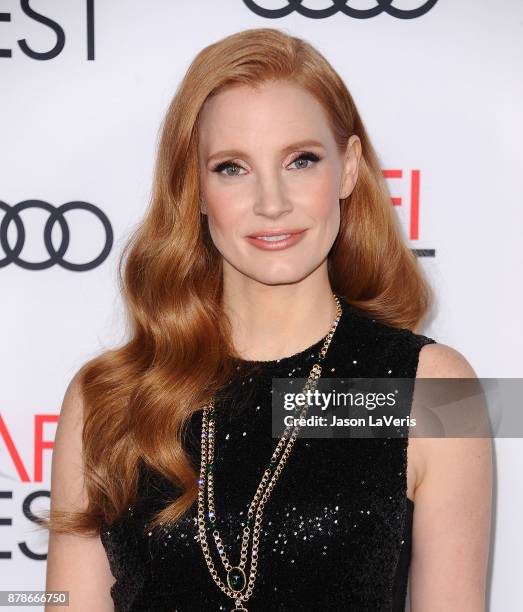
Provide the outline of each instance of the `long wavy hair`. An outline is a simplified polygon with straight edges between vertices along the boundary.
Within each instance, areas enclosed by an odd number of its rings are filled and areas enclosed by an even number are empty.
[[[147,531],[179,520],[197,499],[199,465],[195,466],[184,449],[184,436],[192,415],[207,403],[231,377],[237,355],[230,341],[230,323],[222,306],[222,257],[211,240],[206,219],[199,209],[199,171],[197,154],[200,112],[206,100],[226,88],[240,84],[254,87],[266,80],[284,79],[300,86],[322,103],[341,154],[345,150],[349,137],[355,133],[361,141],[362,153],[357,182],[349,197],[341,201],[341,228],[328,256],[328,273],[333,292],[381,322],[415,331],[431,304],[433,294],[416,258],[407,245],[377,158],[348,88],[327,60],[308,42],[270,27],[240,31],[204,48],[191,63],[170,104],[162,125],[150,201],[144,218],[124,248],[119,261],[118,276],[126,310],[128,330],[122,345],[92,358],[77,372],[83,399],[83,470],[89,505],[82,512],[52,511],[40,524],[46,529],[72,533],[98,532],[103,521],[110,525],[136,500],[140,460],[162,474],[180,492],[144,526]]]

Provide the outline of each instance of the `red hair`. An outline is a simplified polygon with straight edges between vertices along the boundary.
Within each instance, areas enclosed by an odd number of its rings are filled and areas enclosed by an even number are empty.
[[[333,292],[380,321],[393,326],[415,329],[429,308],[431,290],[403,236],[378,160],[353,100],[344,82],[323,56],[307,42],[272,28],[240,31],[204,48],[190,65],[169,106],[162,127],[151,198],[146,215],[121,254],[119,276],[129,324],[128,338],[123,345],[89,360],[78,373],[84,404],[82,443],[85,483],[89,502],[85,512],[52,512],[50,520],[44,519],[44,528],[73,533],[98,531],[102,520],[110,524],[134,502],[141,458],[180,488],[181,495],[153,517],[146,530],[179,519],[196,500],[198,471],[182,447],[185,430],[192,414],[208,402],[232,375],[235,354],[228,321],[222,306],[222,262],[199,208],[198,128],[200,112],[205,101],[217,92],[234,85],[256,86],[266,80],[283,79],[298,85],[313,95],[323,106],[341,153],[354,133],[361,140],[362,154],[357,182],[349,198],[341,201],[341,228],[328,257],[328,273]]]

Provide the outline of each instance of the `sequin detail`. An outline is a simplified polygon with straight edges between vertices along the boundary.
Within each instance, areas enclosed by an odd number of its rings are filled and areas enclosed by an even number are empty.
[[[255,588],[246,608],[251,612],[346,610],[361,612],[399,612],[404,610],[411,551],[411,534],[414,505],[407,497],[407,438],[375,439],[298,439],[264,512]],[[173,486],[154,470],[143,470],[139,485],[140,499],[113,527],[102,526],[101,537],[116,581],[111,590],[116,612],[231,610],[231,600],[217,588],[210,575],[197,540],[196,503],[182,520],[156,537],[140,534],[144,524],[174,494]],[[322,344],[322,340],[292,356],[268,362],[243,362],[236,379],[224,390],[216,404],[215,506],[219,528],[229,559],[238,561],[241,533],[249,503],[277,441],[271,437],[271,377],[306,377]],[[343,313],[325,360],[324,376],[349,377],[415,377],[421,347],[436,340],[407,330],[394,328],[369,317],[341,299]],[[187,448],[199,466],[200,414],[191,421]]]

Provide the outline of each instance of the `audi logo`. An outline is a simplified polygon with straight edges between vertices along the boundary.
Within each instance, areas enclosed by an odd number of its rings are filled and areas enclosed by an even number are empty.
[[[71,201],[56,207],[42,200],[27,200],[11,206],[0,200],[0,211],[4,211],[5,215],[0,224],[0,247],[6,256],[0,259],[0,269],[12,263],[28,270],[43,270],[57,264],[70,271],[85,271],[93,269],[102,263],[110,253],[113,242],[113,232],[111,224],[107,216],[98,208],[92,204],[80,201]],[[64,258],[70,243],[70,230],[64,214],[72,210],[82,210],[92,214],[97,218],[103,227],[105,234],[105,243],[100,253],[93,259],[85,263],[71,263]],[[24,225],[20,213],[27,209],[41,209],[49,214],[43,233],[44,242],[49,258],[39,262],[26,261],[19,256],[25,244],[26,234]],[[61,231],[61,241],[58,248],[54,247],[51,236],[53,228],[57,222]],[[16,240],[14,246],[10,246],[8,239],[8,231],[12,222],[16,230]]]
[[[287,0],[286,5],[281,8],[271,9],[265,8],[261,6],[254,0],[243,0],[244,4],[253,12],[262,17],[273,19],[281,18],[286,16],[295,11],[305,17],[316,19],[321,19],[329,17],[339,12],[341,12],[350,17],[358,19],[366,19],[374,17],[384,12],[395,18],[404,19],[411,19],[420,17],[424,15],[432,9],[438,0],[428,0],[422,4],[419,8],[413,9],[403,9],[393,6],[394,0],[375,0],[376,6],[368,9],[358,9],[348,6],[347,0],[331,0],[332,6],[321,9],[314,9],[303,6],[303,0]]]

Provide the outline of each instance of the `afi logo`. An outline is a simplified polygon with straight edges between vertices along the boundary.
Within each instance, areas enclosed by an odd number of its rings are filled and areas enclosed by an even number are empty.
[[[33,59],[40,60],[49,60],[58,56],[64,48],[66,39],[65,32],[58,22],[45,15],[34,10],[30,5],[30,0],[20,0],[20,7],[26,16],[35,21],[52,30],[56,37],[56,41],[53,47],[43,52],[37,51],[32,48],[25,38],[17,40],[18,46],[25,55]],[[94,60],[94,0],[86,0],[87,42],[87,60]],[[11,13],[0,12],[0,40],[5,37],[4,28],[6,28],[5,23],[11,22]],[[0,47],[0,58],[12,58],[12,49]]]

